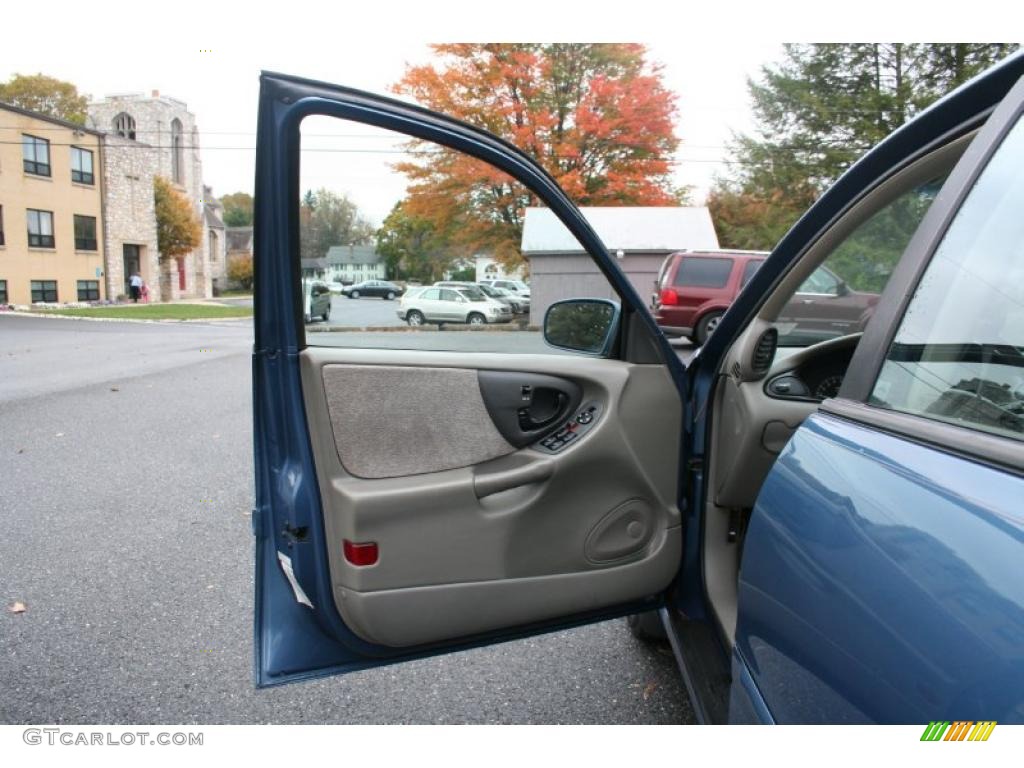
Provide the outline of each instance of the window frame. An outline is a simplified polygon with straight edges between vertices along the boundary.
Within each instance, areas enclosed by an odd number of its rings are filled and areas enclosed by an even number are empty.
[[[4,305],[9,304],[9,300],[8,283],[7,279],[0,279],[0,304]]]
[[[875,315],[856,348],[837,398],[821,404],[821,411],[869,425],[890,433],[1024,474],[1024,443],[1015,439],[920,415],[887,409],[870,403],[869,399],[903,318],[929,265],[966,199],[1009,133],[1024,116],[1024,79],[1020,79],[995,109],[949,175],[939,195],[926,214],[896,266],[875,310]]]
[[[48,178],[52,178],[52,158],[50,141],[44,138],[35,136],[27,133],[22,133],[22,149],[23,171],[26,175]],[[29,160],[25,157],[26,139],[32,140],[30,143],[33,147],[33,160]],[[38,148],[41,144],[45,146],[46,158],[46,163],[41,163],[38,159]],[[38,170],[41,167],[45,167],[45,173]],[[33,165],[34,169],[29,169],[29,164]]]
[[[98,238],[97,217],[80,214],[73,214],[73,228],[75,251],[98,251]],[[80,218],[82,220],[92,220],[93,238],[79,237],[79,232],[78,227]]]
[[[71,159],[71,179],[73,183],[95,186],[95,158],[92,150],[72,145],[70,149]],[[75,165],[76,153],[83,155],[88,155],[90,170],[86,172],[80,169],[76,169]],[[75,178],[77,173],[80,178]]]
[[[4,205],[0,204],[0,247],[5,246],[4,220],[3,217],[3,206]]]
[[[59,301],[58,281],[49,279],[30,279],[30,303],[55,303]],[[35,288],[36,283],[43,287],[46,284],[52,284],[52,289],[53,299],[45,298],[45,294],[52,290],[44,287]],[[38,299],[34,297],[37,291],[43,293],[44,297]]]
[[[28,237],[28,247],[42,249],[56,249],[54,226],[54,212],[41,209],[26,209],[26,226]],[[31,215],[32,213],[49,215],[50,231],[49,235],[42,234],[41,219],[38,219],[40,232],[34,234],[31,229]],[[38,238],[38,242],[33,243],[33,237]],[[44,238],[49,238],[48,244]]]
[[[76,293],[78,301],[100,301],[100,294],[99,280],[76,280]],[[85,298],[82,297],[83,283],[95,286],[95,288],[86,288],[85,290],[89,293],[95,293],[95,297],[87,295]]]

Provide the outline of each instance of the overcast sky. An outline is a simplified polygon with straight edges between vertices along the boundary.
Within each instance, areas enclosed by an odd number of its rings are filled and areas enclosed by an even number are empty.
[[[678,95],[677,135],[682,139],[676,169],[677,182],[695,187],[695,200],[701,201],[716,172],[722,171],[731,132],[752,129],[745,79],[780,56],[782,41],[805,39],[874,39],[903,30],[903,37],[919,39],[928,32],[907,10],[894,20],[890,4],[862,0],[855,19],[830,17],[819,2],[777,2],[771,4],[721,3],[697,11],[695,4],[641,0],[614,4],[522,1],[504,4],[469,1],[422,3],[379,2],[361,10],[353,0],[333,3],[250,2],[239,6],[178,0],[172,4],[105,2],[47,8],[44,35],[5,35],[0,52],[0,80],[17,73],[43,73],[74,82],[82,92],[98,97],[115,93],[158,91],[187,102],[201,130],[205,182],[219,195],[235,191],[252,191],[258,73],[270,69],[384,93],[402,75],[407,65],[430,62],[429,42],[545,39],[634,41],[648,44],[652,59],[665,65],[665,84]],[[338,177],[343,167],[322,168],[315,182],[360,196]],[[985,39],[961,13],[949,31],[960,39]],[[360,201],[375,221],[386,211],[383,199]],[[334,141],[366,144],[351,131]],[[990,15],[985,22],[998,34],[999,26]],[[23,3],[10,13],[27,12]]]

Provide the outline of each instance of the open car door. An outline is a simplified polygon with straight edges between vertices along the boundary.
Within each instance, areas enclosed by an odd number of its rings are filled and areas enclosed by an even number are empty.
[[[254,404],[256,583],[256,679],[259,686],[351,671],[657,608],[680,567],[682,552],[680,509],[683,367],[649,315],[638,293],[577,209],[540,166],[514,147],[476,128],[400,102],[330,85],[264,73],[260,92],[256,182]],[[309,276],[324,277],[335,246],[360,247],[317,239],[315,194],[304,195],[337,152],[314,144],[325,136],[366,136],[361,131],[385,133],[398,139],[381,152],[407,153],[388,162],[438,208],[450,194],[466,213],[446,235],[449,244],[505,218],[519,216],[524,206],[561,232],[560,256],[533,260],[531,317],[510,323],[506,308],[467,288],[445,303],[447,326],[432,326],[429,305],[411,286],[399,302],[339,301],[312,326],[304,322]],[[384,306],[393,326],[374,332],[356,330],[365,320],[344,321],[341,312],[375,312]],[[358,202],[364,181],[354,173],[335,179]],[[440,168],[473,180],[467,188],[445,187]],[[575,297],[595,297],[599,302],[557,302]],[[408,192],[399,184],[389,207]],[[478,207],[493,200],[493,216]]]

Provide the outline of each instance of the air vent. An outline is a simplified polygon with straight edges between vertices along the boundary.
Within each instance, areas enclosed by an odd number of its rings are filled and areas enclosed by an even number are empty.
[[[778,333],[774,327],[765,331],[760,337],[755,348],[752,358],[751,366],[753,371],[756,375],[762,376],[770,370],[774,357],[777,345]]]

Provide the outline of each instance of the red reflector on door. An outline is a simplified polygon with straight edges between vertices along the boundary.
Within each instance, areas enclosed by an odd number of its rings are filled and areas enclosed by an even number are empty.
[[[378,546],[376,542],[362,543],[355,543],[348,540],[343,540],[343,551],[345,559],[351,564],[357,566],[367,566],[375,564],[378,560]]]

